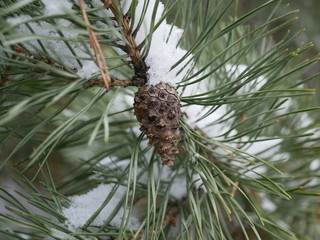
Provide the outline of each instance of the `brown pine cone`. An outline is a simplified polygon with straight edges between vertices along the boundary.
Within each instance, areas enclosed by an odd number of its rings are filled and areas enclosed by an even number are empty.
[[[176,133],[180,126],[179,119],[181,115],[180,102],[177,91],[168,83],[161,83],[154,85],[148,85],[140,87],[134,98],[134,113],[141,125],[140,130],[144,132],[149,138],[149,145],[155,146],[156,151],[161,157],[163,165],[173,166],[173,162],[179,152],[174,143],[182,138]]]

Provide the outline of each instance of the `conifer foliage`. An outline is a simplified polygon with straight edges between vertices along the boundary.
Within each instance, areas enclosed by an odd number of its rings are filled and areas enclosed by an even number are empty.
[[[291,32],[289,26],[297,20],[297,11],[287,11],[285,1],[270,0],[244,14],[238,13],[238,1],[224,0],[1,0],[0,5],[0,151],[0,239],[62,239],[213,239],[258,240],[279,239],[316,239],[320,236],[319,209],[320,184],[319,180],[320,160],[319,107],[312,101],[315,90],[309,88],[311,82],[318,81],[320,73],[311,74],[308,70],[319,60],[319,56],[304,58],[313,44],[298,42],[303,31]]]

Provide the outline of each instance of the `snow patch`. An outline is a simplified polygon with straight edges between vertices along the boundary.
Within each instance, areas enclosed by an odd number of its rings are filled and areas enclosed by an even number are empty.
[[[62,32],[65,38],[73,39],[77,38],[79,31],[76,29],[66,27],[65,24],[71,24],[64,21],[62,26],[61,21],[57,21],[55,26],[44,21],[34,22],[30,21],[28,24],[36,34],[35,36],[25,24],[18,25],[17,29],[20,34],[31,35],[36,38],[35,39],[27,41],[24,44],[28,49],[31,52],[35,55],[41,55],[42,51],[41,50],[43,46],[49,55],[55,57],[61,61],[65,65],[71,69],[77,69],[81,68],[81,67],[77,59],[75,59],[72,52],[63,40],[59,40],[60,36],[58,29]],[[72,41],[67,41],[76,53],[81,63],[81,59],[91,59],[91,55],[87,52],[85,47],[81,43]],[[12,18],[8,18],[6,21],[11,25],[18,24],[24,21],[31,19],[31,17],[27,15],[22,15]],[[49,37],[49,39],[41,39],[42,47],[39,43],[37,39],[42,37],[41,36]],[[88,76],[91,73],[87,73]],[[86,48],[90,49],[89,46]],[[83,60],[82,62],[87,63]]]
[[[261,205],[264,210],[268,212],[274,212],[277,208],[277,206],[267,197],[265,193],[261,193]]]
[[[180,69],[181,68],[177,67],[171,70],[171,67],[185,55],[187,51],[177,47],[178,42],[182,34],[182,30],[176,27],[163,22],[155,32],[152,41],[150,50],[146,60],[147,65],[150,66],[148,72],[149,76],[148,85],[154,85],[158,83],[163,82],[169,83],[174,86],[183,79],[187,72],[188,68],[186,68],[181,72],[177,76],[177,74]],[[168,40],[168,36],[171,30],[172,27],[172,33]]]
[[[227,105],[222,105],[218,108],[212,113],[204,117],[204,116],[210,108],[198,105],[191,105],[184,108],[183,107],[183,111],[186,115],[186,119],[185,119],[189,126],[193,128],[197,127],[201,129],[208,137],[215,138],[220,135],[223,134],[229,130],[231,126],[232,120],[218,121],[224,118],[226,114],[229,114]],[[233,135],[237,133],[235,129],[230,134]]]
[[[20,16],[10,17],[6,19],[7,23],[11,24],[12,25],[16,25],[21,24],[21,23],[30,19],[31,19],[31,16],[27,15],[18,15]]]
[[[149,77],[148,84],[153,85],[162,82],[170,83],[172,86],[176,86],[176,83],[182,80],[187,73],[188,67],[181,70],[181,67],[186,63],[182,63],[177,67],[171,70],[171,67],[188,52],[177,46],[178,42],[181,37],[183,30],[169,24],[164,20],[158,27],[153,34],[149,51],[146,62],[149,67],[148,71]],[[76,54],[81,64],[74,58],[73,54],[64,42],[56,39],[46,40],[41,39],[41,42],[49,55],[56,57],[71,69],[75,69],[80,77],[88,79],[94,74],[99,72],[96,64],[92,61],[85,61],[92,58],[85,50],[86,50],[80,43],[69,41],[69,43]],[[58,33],[57,29],[61,30],[66,38],[76,38],[77,34],[76,30],[72,28],[65,28],[72,23],[63,19],[58,20],[60,21],[56,21],[57,26],[54,26],[44,21],[34,22],[28,22],[29,25],[37,35],[48,36],[54,38],[60,37]],[[54,1],[48,0],[41,0],[44,5],[43,15],[62,14],[67,13],[72,10],[73,3],[66,0],[58,0]],[[151,0],[148,4],[148,9],[145,14],[142,25],[137,35],[136,40],[138,45],[147,38],[149,40],[148,35],[150,31],[153,15],[153,10],[157,1]],[[25,44],[32,53],[36,54],[40,54],[41,47],[37,40],[30,40]],[[7,18],[8,23],[15,25],[31,18],[30,16],[23,15],[13,18]],[[137,25],[143,12],[144,1],[139,1],[137,6],[136,13],[135,25]],[[155,25],[159,22],[164,10],[164,5],[160,2],[157,9],[155,19]],[[23,24],[18,27],[18,31],[23,34],[32,34],[28,27]],[[109,10],[101,9],[96,13],[101,17],[110,17],[111,13]],[[93,7],[100,7],[104,5],[100,1],[96,0],[91,2]],[[122,2],[123,8],[128,9],[130,5]],[[85,8],[90,8],[87,4]],[[105,28],[109,26],[104,25]],[[177,75],[180,70],[182,71]]]
[[[66,223],[70,229],[79,228],[84,225],[87,221],[98,209],[106,199],[109,195],[115,186],[116,185],[110,184],[100,184],[97,188],[93,189],[87,193],[82,195],[74,196],[70,197],[71,204],[69,208],[63,209],[63,214],[67,219]],[[102,226],[106,220],[110,217],[114,210],[121,200],[126,193],[126,188],[120,185],[113,196],[97,217],[95,219],[92,224],[96,226]],[[122,206],[110,223],[113,226],[120,227],[122,222],[124,212],[124,208]],[[128,225],[128,229],[137,229],[140,224],[139,220],[132,216]]]
[[[276,155],[276,154],[280,149],[282,139],[277,139],[262,141],[258,141],[262,139],[258,139],[260,138],[256,139],[256,142],[252,143],[242,150],[250,154],[255,155],[263,159],[265,159]],[[243,140],[248,139],[247,137],[244,137]]]
[[[65,14],[71,11],[73,5],[74,4],[66,0],[53,0],[55,1],[49,0],[41,0],[45,7],[44,12],[45,16],[46,15]]]
[[[171,70],[171,67],[188,52],[177,46],[183,32],[180,28],[167,23],[165,19],[158,27],[154,33],[153,32],[150,48],[146,60],[147,65],[149,66],[148,75],[149,73],[149,79],[147,84],[151,85],[155,85],[161,82],[169,83],[174,87],[187,74],[188,67],[184,68],[177,76],[178,72],[184,64],[182,63],[177,67]],[[143,23],[137,35],[136,39],[138,44],[147,38],[151,25],[153,11],[146,11]],[[157,9],[155,19],[155,25],[159,22],[164,10],[164,5],[160,2]],[[144,1],[139,1],[136,11],[136,16],[142,16]],[[156,3],[155,0],[151,0],[148,5],[148,9],[154,9]],[[135,21],[135,26],[139,21],[138,17]]]
[[[288,113],[288,109],[294,104],[292,100],[293,99],[288,98],[290,99],[285,99],[288,101],[286,101],[279,107],[280,109],[276,111],[277,116],[278,115],[282,115]]]
[[[249,75],[248,77],[244,77],[242,78],[245,74],[245,73],[248,68],[248,66],[243,64],[236,65],[230,64],[226,64],[225,66],[225,70],[230,78],[233,80],[238,79],[241,75],[241,80],[239,83],[244,85],[236,92],[240,94],[251,92],[259,91],[267,81],[268,80],[266,77],[262,76],[253,77],[253,78],[249,80]]]
[[[54,237],[48,236],[44,237],[43,240],[48,240],[61,239],[76,240],[76,238],[71,236],[68,234],[64,232],[60,231],[56,229],[51,228],[51,233],[53,236]],[[72,229],[72,231],[76,232],[76,229]],[[87,239],[86,237],[85,239]]]
[[[314,171],[320,168],[320,159],[317,159],[313,160],[310,164],[310,170],[313,171]]]
[[[83,61],[83,66],[77,71],[77,75],[82,78],[89,79],[95,74],[99,72],[100,71],[99,68],[94,61]]]
[[[300,120],[300,124],[298,125],[302,128],[308,127],[309,126],[314,123],[314,120],[310,117],[308,113],[304,112],[299,114]]]
[[[125,168],[129,166],[130,162],[130,159],[121,160],[121,162],[118,158],[114,157],[106,157],[100,161],[99,164],[99,165],[114,169],[120,168],[124,170]]]
[[[205,192],[207,192],[207,190],[204,185],[203,181],[201,177],[198,173],[194,174],[193,173],[192,180],[194,183],[195,188],[197,189],[201,189]]]
[[[170,191],[170,195],[174,197],[174,198],[179,200],[187,196],[187,185],[186,176],[184,175],[180,176],[178,176],[174,178],[173,183],[171,186]],[[166,169],[168,169],[167,167]]]

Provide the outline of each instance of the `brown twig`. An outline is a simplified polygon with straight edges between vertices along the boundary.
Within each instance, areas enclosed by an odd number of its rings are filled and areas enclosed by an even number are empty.
[[[132,81],[133,80],[121,80],[111,77],[110,89],[112,87],[122,87],[135,86]],[[102,78],[98,78],[100,79],[92,80],[88,80],[86,88],[100,85],[104,84],[104,82]]]
[[[180,210],[178,204],[174,204],[167,212],[164,218],[164,220],[162,224],[162,228],[166,227],[169,224],[173,224],[171,225],[176,226],[176,219],[179,214],[180,214]]]
[[[15,45],[11,46],[12,50],[23,56],[34,59],[35,60],[40,61],[44,63],[55,67],[62,70],[66,70],[64,68],[59,66],[55,63],[48,60],[40,56],[33,55],[29,53],[22,48],[18,45]],[[109,85],[110,89],[112,87],[121,87],[136,86],[132,80],[122,80],[115,78],[111,76],[111,81]],[[104,85],[104,81],[102,77],[101,77],[97,79],[88,80],[87,84],[86,84],[85,88]],[[0,87],[6,86],[7,81],[8,83],[10,79],[9,76],[5,75],[3,75],[0,80]],[[12,70],[12,66],[8,66],[3,70],[7,72]],[[13,54],[11,58],[15,60],[19,58],[19,56]],[[36,67],[31,69],[31,70],[36,69]],[[75,80],[77,79],[73,79],[71,80]]]
[[[11,49],[16,52],[16,53],[24,56],[44,63],[55,67],[56,68],[63,70],[65,69],[63,67],[59,67],[56,63],[49,61],[49,60],[39,56],[33,55],[29,53],[22,48],[18,45],[17,46],[16,44],[11,46]],[[2,87],[6,85],[10,80],[10,75],[3,75],[0,79],[0,87]],[[9,72],[13,70],[13,67],[11,66],[7,66],[4,70],[3,72]],[[12,54],[11,59],[13,60],[15,60],[19,59],[19,56],[15,54]],[[30,72],[36,69],[38,67],[34,67],[29,70]]]
[[[85,23],[88,25],[86,28],[89,33],[89,38],[91,43],[91,47],[93,48],[101,74],[104,84],[107,90],[109,90],[109,86],[111,82],[111,78],[108,69],[104,56],[103,52],[99,43],[92,29],[89,27],[90,23],[83,5],[83,0],[78,0],[79,5],[80,7],[81,13]]]
[[[1,73],[0,78],[0,87],[2,87],[6,85],[10,80],[10,75],[6,75]],[[11,66],[6,66],[3,71],[3,73],[7,72],[11,72],[9,71],[13,70],[13,67]],[[17,59],[17,56],[13,56],[10,58],[14,60]]]
[[[131,59],[135,72],[135,76],[132,80],[134,85],[136,86],[140,86],[144,85],[147,81],[148,77],[146,73],[148,68],[144,60],[141,56],[140,51],[140,49],[135,40],[135,34],[131,33],[130,31],[129,22],[129,18],[124,15],[122,14],[124,13],[119,13],[116,7],[113,2],[113,0],[107,0],[103,3],[107,9],[110,9],[114,16],[114,18],[117,22],[119,26],[122,26],[122,33],[123,35],[126,39],[129,44],[122,45],[118,45],[118,47],[128,54]]]
[[[40,61],[49,65],[57,67],[61,69],[63,69],[62,67],[58,67],[56,63],[52,62],[47,59],[44,58],[40,56],[32,55],[18,45],[14,45],[10,48],[16,52],[27,57],[32,58],[36,60]]]

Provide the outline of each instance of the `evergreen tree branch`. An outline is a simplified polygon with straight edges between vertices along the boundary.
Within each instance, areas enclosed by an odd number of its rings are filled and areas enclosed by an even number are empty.
[[[135,37],[136,33],[130,33],[130,23],[129,25],[130,18],[130,14],[124,14],[121,10],[117,8],[112,0],[107,0],[103,2],[106,8],[106,9],[110,9],[118,25],[122,27],[122,33],[127,41],[124,46],[118,44],[117,46],[121,49],[128,54],[134,67],[135,75],[132,80],[136,86],[141,86],[147,83],[147,73],[148,68],[144,60],[141,56],[140,49],[135,41]]]
[[[299,88],[308,81],[318,78],[319,73],[305,79],[300,77],[319,57],[302,62],[297,58],[312,46],[307,44],[290,51],[298,34],[284,33],[279,43],[274,43],[272,37],[294,20],[293,11],[284,14],[279,0],[271,1],[241,17],[234,15],[232,1],[214,0],[193,1],[185,0],[133,0],[127,13],[123,14],[122,5],[127,1],[85,1],[85,11],[74,1],[60,1],[70,4],[70,14],[45,15],[49,0],[35,1],[25,6],[13,4],[10,0],[1,1],[0,31],[1,35],[0,62],[3,85],[0,89],[0,130],[5,160],[0,164],[0,168],[13,166],[19,169],[17,194],[0,187],[0,197],[8,208],[0,217],[0,238],[24,239],[21,234],[36,240],[50,239],[104,239],[110,237],[116,239],[136,238],[147,239],[271,239],[316,238],[317,232],[312,230],[320,225],[315,220],[318,214],[316,199],[319,195],[319,140],[316,107],[310,106],[310,98],[302,95],[314,94],[313,90]],[[173,46],[175,54],[178,46],[185,56],[178,61],[193,63],[188,71],[179,70],[177,77],[182,76],[178,83],[183,103],[182,109],[188,116],[181,119],[183,139],[178,144],[180,154],[171,169],[164,168],[140,131],[131,109],[135,89],[148,81],[146,63],[154,43],[158,43],[157,28],[163,29],[165,21],[175,24],[168,28],[167,44],[177,35],[182,34],[178,45]],[[110,71],[109,94],[103,93],[106,86],[100,68],[96,68],[97,57],[88,44],[93,45],[88,28],[92,30],[102,49]],[[137,33],[146,19],[151,21],[143,42],[137,45]],[[263,23],[252,28],[243,24],[253,20],[256,15],[268,15]],[[95,186],[123,190],[120,197],[116,190],[95,192],[94,198],[89,196]],[[85,69],[87,62],[96,69],[81,76],[80,71]],[[162,1],[166,3],[160,19],[155,15]],[[71,28],[65,29],[59,20],[68,20]],[[130,229],[130,220],[136,221],[140,227]],[[81,10],[85,12],[89,22],[82,20]],[[72,217],[68,209],[83,217]],[[166,54],[161,47],[158,58]],[[76,32],[68,36],[68,30]],[[52,50],[49,46],[60,46]],[[127,88],[111,89],[118,86]]]
[[[136,86],[133,82],[132,80],[123,80],[117,79],[113,77],[111,77],[111,79],[110,88],[115,87],[121,87]],[[98,78],[97,80],[94,79],[88,80],[86,87],[101,86],[104,82],[102,78]]]

